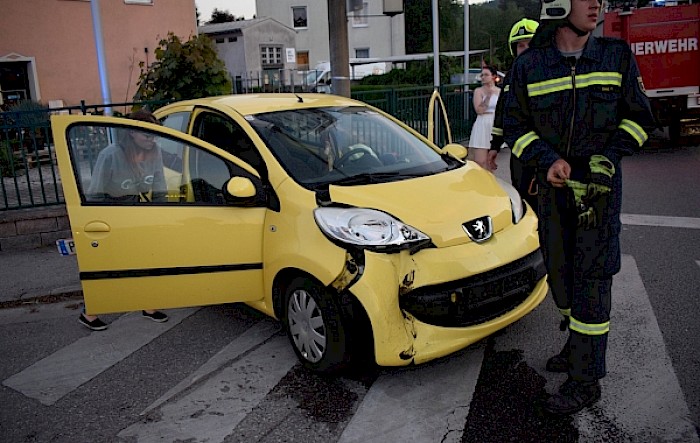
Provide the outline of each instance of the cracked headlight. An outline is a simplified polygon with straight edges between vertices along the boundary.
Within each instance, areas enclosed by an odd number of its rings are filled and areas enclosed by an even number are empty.
[[[516,189],[510,184],[497,177],[495,178],[499,184],[509,196],[511,205],[512,213],[512,220],[515,225],[522,219],[525,214],[526,210],[526,205],[524,199],[520,195]]]
[[[314,215],[316,222],[324,234],[334,241],[380,252],[389,252],[404,249],[409,249],[430,242],[430,238],[418,230],[400,221],[386,213],[377,210],[361,208],[322,207],[314,209]]]

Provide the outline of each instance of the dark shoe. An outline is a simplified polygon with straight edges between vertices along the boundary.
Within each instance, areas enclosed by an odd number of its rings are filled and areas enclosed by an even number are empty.
[[[147,313],[146,311],[142,311],[142,316],[152,320],[159,323],[167,322],[169,317],[164,313],[159,311],[156,311],[152,313]]]
[[[94,319],[95,320],[90,321],[81,313],[78,320],[81,324],[89,329],[95,331],[99,331],[104,330],[108,327],[103,321],[98,318]]]
[[[565,395],[568,395],[576,385],[576,382],[570,377],[568,377],[565,381],[558,389],[558,393]]]
[[[545,411],[551,414],[560,416],[573,414],[597,402],[601,397],[601,389],[598,381],[588,382],[584,382],[572,380],[567,380],[559,389],[558,393],[551,396],[545,403],[544,407]]]

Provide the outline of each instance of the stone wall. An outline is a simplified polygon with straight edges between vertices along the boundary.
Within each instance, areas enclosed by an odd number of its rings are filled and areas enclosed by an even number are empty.
[[[68,216],[64,205],[18,210],[9,210],[0,212],[0,253],[16,250],[23,250],[55,245],[56,240],[72,237]]]

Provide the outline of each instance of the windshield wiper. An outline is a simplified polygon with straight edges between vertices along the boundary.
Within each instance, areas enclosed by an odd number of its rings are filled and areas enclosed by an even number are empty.
[[[440,153],[441,157],[449,166],[448,165],[448,170],[449,170],[462,166],[466,164],[466,159],[461,160],[454,157],[446,153]]]
[[[405,178],[420,177],[426,175],[425,173],[412,173],[414,174],[398,171],[394,171],[392,172],[372,172],[362,173],[345,177],[341,179],[328,183],[330,185],[343,185],[366,184],[373,184],[382,183],[400,180]]]

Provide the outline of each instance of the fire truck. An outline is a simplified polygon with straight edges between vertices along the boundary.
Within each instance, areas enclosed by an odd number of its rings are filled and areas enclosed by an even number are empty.
[[[628,41],[639,66],[645,88],[660,126],[668,126],[671,139],[676,142],[681,135],[700,134],[700,52],[699,48],[700,26],[700,4],[673,4],[667,2],[656,6],[637,8],[629,7],[606,11],[604,18],[603,35],[621,38]]]

